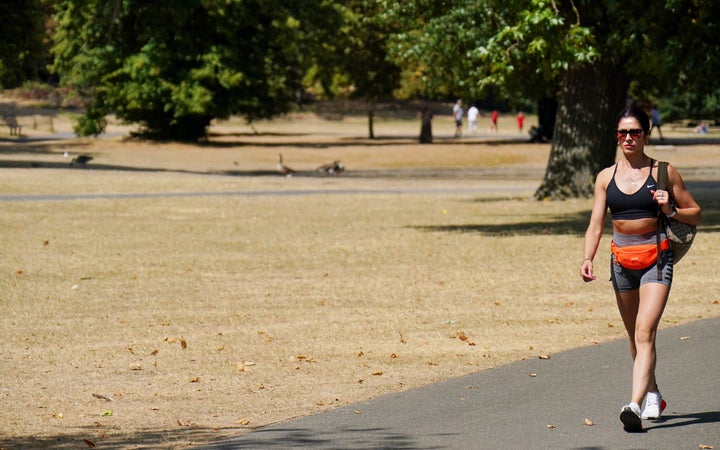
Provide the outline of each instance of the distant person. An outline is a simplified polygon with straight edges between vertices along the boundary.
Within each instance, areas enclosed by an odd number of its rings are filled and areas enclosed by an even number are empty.
[[[433,115],[429,107],[426,105],[421,108],[421,130],[419,140],[421,144],[427,144],[432,143],[432,130],[431,123]]]
[[[497,110],[493,110],[490,116],[491,120],[490,131],[493,132],[497,133],[498,131],[498,123],[499,113]]]
[[[701,122],[694,128],[693,133],[698,134],[707,134],[709,131],[709,127],[707,123],[705,122]]]
[[[517,121],[518,131],[520,133],[522,133],[524,128],[524,124],[525,116],[522,111],[519,111],[516,117]]]
[[[471,134],[475,135],[477,132],[477,128],[479,112],[478,108],[473,104],[469,109],[467,114],[469,125],[469,130]]]
[[[650,112],[650,117],[652,125],[650,132],[655,128],[657,128],[659,135],[661,140],[664,140],[661,129],[661,116],[657,105],[653,105],[653,106]]]
[[[464,115],[464,111],[462,105],[462,100],[459,98],[453,107],[453,119],[454,117],[456,127],[455,132],[455,138],[462,136],[462,127],[463,125],[462,120]]]

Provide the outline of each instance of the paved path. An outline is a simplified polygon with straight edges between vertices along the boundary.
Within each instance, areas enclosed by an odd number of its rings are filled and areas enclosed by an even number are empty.
[[[625,434],[618,419],[620,407],[628,400],[630,385],[630,357],[625,339],[559,353],[547,360],[531,359],[401,393],[387,396],[264,428],[235,439],[203,447],[202,450],[226,450],[252,448],[474,449],[679,449],[720,448],[720,318],[702,320],[661,331],[658,337],[659,364],[657,374],[669,405],[661,421],[644,421],[645,433]]]

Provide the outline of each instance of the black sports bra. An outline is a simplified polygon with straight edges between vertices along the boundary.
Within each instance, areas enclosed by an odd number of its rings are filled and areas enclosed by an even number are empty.
[[[657,189],[656,181],[652,175],[652,168],[655,160],[651,160],[651,170],[649,175],[639,190],[632,194],[627,194],[621,191],[617,186],[615,179],[618,164],[617,163],[611,180],[606,189],[606,201],[607,205],[610,209],[613,220],[629,220],[647,218],[656,218],[658,214],[658,204],[653,198],[653,191]]]

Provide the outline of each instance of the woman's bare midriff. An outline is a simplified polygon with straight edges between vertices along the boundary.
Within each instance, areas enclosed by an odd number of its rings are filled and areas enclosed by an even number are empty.
[[[657,218],[642,218],[644,219],[622,220],[613,220],[612,222],[614,231],[623,234],[643,234],[657,231]]]

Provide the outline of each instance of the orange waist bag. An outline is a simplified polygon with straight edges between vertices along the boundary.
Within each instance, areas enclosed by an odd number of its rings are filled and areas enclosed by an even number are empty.
[[[615,258],[616,263],[627,269],[634,270],[639,270],[647,268],[656,263],[658,256],[658,244],[650,244],[620,247],[616,246],[614,242],[611,242],[611,251]],[[669,241],[666,239],[660,243],[659,249],[662,251],[669,249]]]

